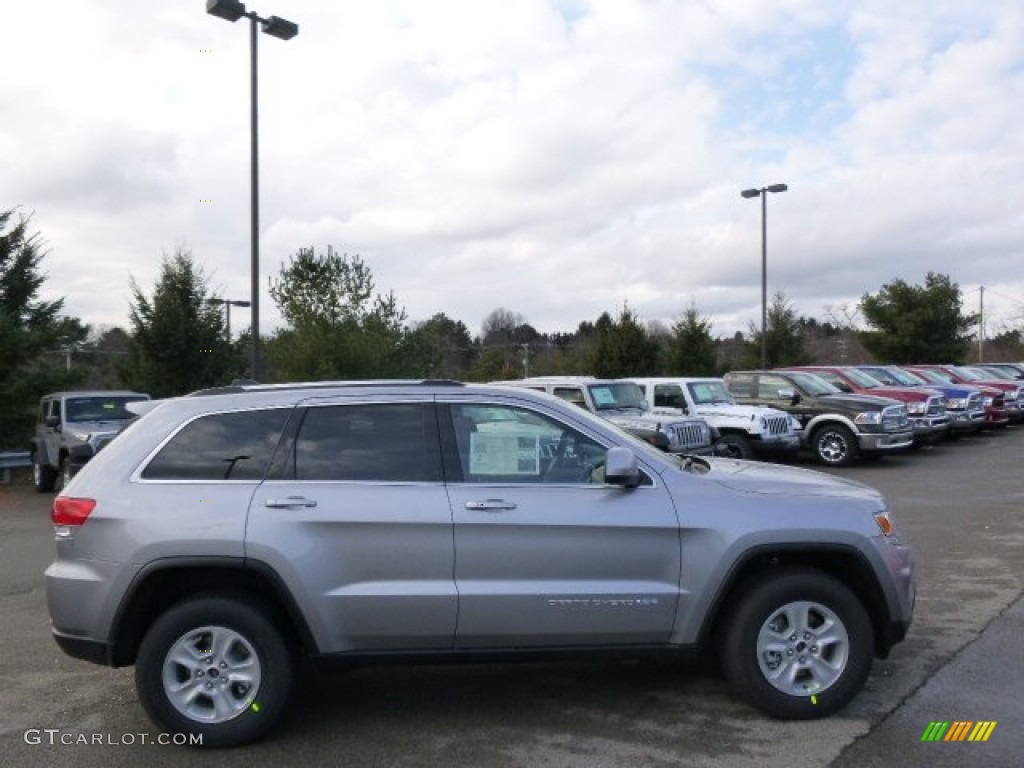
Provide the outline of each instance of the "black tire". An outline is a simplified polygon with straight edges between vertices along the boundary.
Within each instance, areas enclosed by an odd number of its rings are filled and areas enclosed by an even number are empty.
[[[147,631],[140,645],[136,661],[136,686],[140,701],[151,719],[166,732],[199,735],[202,747],[226,747],[248,743],[262,736],[278,719],[287,705],[295,674],[295,661],[282,633],[257,605],[241,597],[207,596],[174,605],[164,612]],[[195,657],[195,669],[170,661],[174,648],[187,650],[176,658]],[[170,698],[168,688],[176,684],[182,692],[177,704]],[[184,691],[197,689],[201,692],[190,696]],[[186,704],[192,711],[184,711]]]
[[[721,435],[716,444],[725,448],[725,455],[730,458],[749,460],[756,458],[751,441],[747,436],[733,433]]]
[[[855,436],[851,430],[842,424],[826,424],[816,429],[812,437],[811,448],[816,460],[820,463],[829,466],[848,466],[854,463],[860,454]]]
[[[759,574],[735,604],[724,635],[722,666],[728,680],[748,702],[769,716],[781,719],[813,719],[833,714],[847,704],[863,687],[871,668],[873,656],[873,635],[871,622],[864,606],[848,588],[832,577],[812,569],[784,568],[773,574]],[[778,654],[758,646],[759,642],[780,647]],[[773,669],[780,669],[778,686],[768,676]],[[788,671],[796,672],[789,683]]]
[[[58,493],[64,490],[70,482],[73,475],[68,457],[64,457],[61,461],[56,476],[56,480],[54,485],[55,489]]]
[[[57,473],[52,467],[47,464],[40,464],[38,456],[33,456],[33,484],[37,493],[47,493],[53,491],[57,477]]]

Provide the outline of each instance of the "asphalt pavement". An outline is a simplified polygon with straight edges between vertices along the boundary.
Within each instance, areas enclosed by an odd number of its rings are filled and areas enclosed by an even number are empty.
[[[306,679],[281,727],[257,744],[233,750],[207,751],[151,743],[155,733],[135,695],[132,669],[106,669],[62,655],[49,634],[42,571],[53,557],[53,533],[48,517],[50,498],[23,486],[0,486],[0,766],[89,768],[207,766],[414,766],[418,768],[655,768],[681,766],[715,768],[901,766],[1007,768],[1024,765],[1024,567],[1024,487],[1020,473],[1024,426],[843,469],[829,471],[882,489],[915,552],[919,577],[918,603],[910,633],[887,660],[877,660],[864,691],[840,714],[818,721],[799,723],[773,721],[740,702],[713,670],[683,669],[671,663],[482,665],[380,668]],[[994,723],[986,741],[921,740],[933,723]]]

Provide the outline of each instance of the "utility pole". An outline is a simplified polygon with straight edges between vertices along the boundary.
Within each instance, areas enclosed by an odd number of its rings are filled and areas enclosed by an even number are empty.
[[[980,312],[979,310],[980,319],[978,349],[978,361],[980,364],[983,360],[983,352],[985,329],[984,302],[984,286],[980,286]]]

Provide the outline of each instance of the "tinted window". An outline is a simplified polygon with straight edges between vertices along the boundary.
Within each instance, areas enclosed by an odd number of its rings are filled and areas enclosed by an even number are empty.
[[[451,411],[459,462],[465,482],[560,483],[602,483],[605,448],[577,431],[548,417],[521,408],[501,405],[467,404],[451,404]]]
[[[262,479],[289,412],[289,408],[216,414],[201,417],[189,423],[166,444],[143,471],[142,477],[148,479],[220,480],[247,480]]]
[[[786,390],[792,391],[794,388],[792,384],[782,377],[762,374],[759,378],[758,385],[758,397],[762,399],[781,399],[779,391]]]
[[[739,397],[754,397],[752,376],[746,375],[731,375],[725,379],[728,390],[733,394]]]
[[[442,478],[438,437],[433,404],[413,403],[386,403],[316,407],[308,409],[295,443],[295,479],[304,480],[439,482]]]
[[[561,399],[585,409],[586,409],[586,402],[581,388],[575,387],[557,387],[553,389],[553,394]]]
[[[654,407],[686,408],[681,386],[673,384],[659,384],[654,386]]]

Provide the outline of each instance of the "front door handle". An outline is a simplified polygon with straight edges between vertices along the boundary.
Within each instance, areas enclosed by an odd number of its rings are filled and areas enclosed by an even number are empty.
[[[291,496],[284,498],[270,498],[265,501],[265,506],[269,508],[295,508],[300,507],[309,508],[313,508],[317,506],[317,501],[300,496]]]
[[[516,509],[516,503],[505,501],[501,499],[488,499],[480,501],[466,501],[465,508],[469,510],[480,511],[500,511]]]

